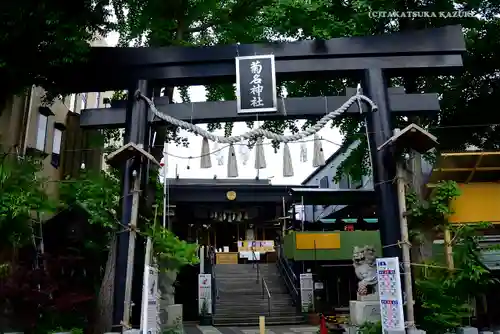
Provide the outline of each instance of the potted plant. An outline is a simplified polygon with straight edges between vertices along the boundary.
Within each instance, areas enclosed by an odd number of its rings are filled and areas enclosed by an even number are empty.
[[[112,97],[103,99],[103,103],[106,104],[110,104],[112,108],[123,108],[125,107],[127,102],[128,94],[126,91],[115,91]]]
[[[200,326],[209,326],[213,323],[212,322],[211,316],[208,311],[208,306],[206,300],[203,300],[203,301],[200,313]]]

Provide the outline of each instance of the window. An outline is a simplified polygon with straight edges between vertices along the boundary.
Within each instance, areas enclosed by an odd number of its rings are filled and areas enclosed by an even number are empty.
[[[347,175],[342,175],[342,177],[339,182],[339,189],[349,189],[349,176]]]
[[[48,125],[48,117],[54,114],[52,112],[48,107],[39,107],[39,111],[37,119],[37,129],[35,143],[35,149],[41,152],[45,152],[46,148],[46,141]]]
[[[81,109],[86,109],[87,107],[87,93],[82,93],[81,96],[82,100]]]
[[[322,188],[329,188],[329,180],[328,176],[325,176],[321,179],[320,180],[319,187]]]
[[[350,188],[353,189],[359,189],[363,187],[363,185],[362,180],[354,181],[351,179],[350,180]]]
[[[100,102],[101,98],[101,94],[102,93],[98,92],[96,94],[96,106],[94,107],[99,108],[100,108],[101,100]]]
[[[69,102],[68,109],[74,112],[76,111],[76,94],[71,94],[70,97]]]
[[[65,126],[61,123],[55,123],[54,126],[53,143],[51,164],[56,168],[58,168],[60,164],[60,160],[61,148],[63,131],[65,130]]]

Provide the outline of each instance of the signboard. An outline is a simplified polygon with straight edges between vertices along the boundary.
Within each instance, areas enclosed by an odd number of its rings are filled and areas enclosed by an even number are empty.
[[[314,308],[314,286],[313,277],[311,273],[300,274],[300,287],[301,303],[301,307],[303,312],[308,312],[309,308],[312,307]]]
[[[212,279],[211,274],[199,274],[198,292],[199,308],[199,314],[203,313],[202,312],[204,302],[206,305],[206,310],[208,314],[212,314],[212,296],[211,285]]]
[[[399,265],[399,260],[396,256],[391,258],[380,258],[376,259],[378,286],[380,301],[380,307],[381,321],[383,329],[387,331],[392,330],[401,331],[405,330],[403,307],[403,303]]]
[[[143,314],[141,322],[142,333],[147,334],[155,334],[160,333],[159,322],[159,305],[158,301],[160,297],[158,287],[158,269],[152,266],[147,265],[145,269],[144,282],[143,289]]]
[[[263,253],[268,252],[274,252],[275,250],[274,245],[274,241],[272,240],[247,240],[243,241],[238,241],[237,246],[238,244],[238,252],[250,252],[254,249],[254,252],[259,252]]]
[[[277,111],[276,79],[275,68],[275,62],[274,55],[260,55],[256,56],[236,57],[236,89],[237,109],[238,113],[250,113],[273,112]]]

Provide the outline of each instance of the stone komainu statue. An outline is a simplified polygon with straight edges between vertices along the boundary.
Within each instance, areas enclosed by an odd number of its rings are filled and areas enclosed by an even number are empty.
[[[353,264],[356,275],[360,280],[358,283],[358,291],[357,289],[358,300],[363,299],[369,296],[374,298],[378,297],[377,288],[377,278],[376,263],[375,248],[371,246],[358,247],[356,246],[353,251]]]

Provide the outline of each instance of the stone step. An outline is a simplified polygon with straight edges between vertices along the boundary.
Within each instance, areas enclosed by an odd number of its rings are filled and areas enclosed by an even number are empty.
[[[234,290],[249,291],[262,291],[262,286],[260,285],[256,286],[252,284],[253,285],[234,285],[218,284],[220,285],[216,285],[217,290],[222,291],[230,291]],[[286,288],[287,287],[282,286],[267,286],[268,290],[271,291],[277,291],[282,290],[285,294]]]
[[[251,265],[221,265],[216,267],[216,285],[219,297],[216,301],[214,319],[214,325],[258,325],[259,316],[266,316],[266,324],[300,324],[304,322],[304,318],[293,304],[293,301],[287,290],[282,278],[275,264],[264,264],[259,266],[259,279],[257,279],[257,269]],[[267,300],[267,294],[262,299],[262,289],[261,278],[264,278],[267,287],[271,294],[271,300]],[[271,314],[269,316],[269,303],[270,305]]]
[[[216,280],[218,283],[218,285],[239,285],[260,286],[262,280],[250,279],[240,279],[228,277],[226,278],[219,278],[219,276]],[[279,286],[283,285],[283,284],[280,277],[277,277],[271,280],[265,279],[264,279],[266,283],[267,286]]]
[[[279,310],[279,311],[271,309],[271,315],[269,315],[269,313],[267,309],[259,311],[245,312],[246,313],[241,312],[237,315],[239,317],[244,317],[248,319],[261,316],[265,316],[278,317],[278,316],[285,317],[292,317],[299,316],[294,311],[294,310],[289,311],[285,311]],[[218,310],[217,314],[217,318],[220,319],[227,317],[231,318],[237,316],[234,314],[235,313],[228,312],[224,310]]]
[[[255,299],[253,300],[247,300],[243,302],[239,302],[236,300],[218,300],[216,304],[217,305],[236,307],[240,306],[244,307],[244,306],[256,304],[255,305],[268,306],[268,302],[266,298],[265,300],[259,299]],[[275,300],[271,299],[271,304],[274,305],[289,306],[293,304],[293,302],[291,299],[287,300]]]
[[[226,275],[216,275],[216,279],[219,280],[228,280],[230,279],[234,281],[252,281],[257,282],[262,280],[262,278],[267,281],[276,281],[280,279],[281,275],[278,274],[274,275],[259,275],[258,279],[256,275],[250,274],[252,275],[238,274],[228,274]]]
[[[216,277],[228,276],[232,275],[236,276],[253,277],[257,277],[257,272],[255,271],[248,272],[242,271],[226,272],[222,272],[216,271],[215,274]],[[279,273],[277,272],[260,272],[259,275],[260,277],[275,276],[279,275]]]
[[[259,315],[256,315],[252,317],[241,316],[239,317],[228,317],[220,318],[215,316],[213,320],[213,324],[217,326],[250,326],[259,324]],[[302,324],[305,322],[303,316],[276,316],[266,316],[266,325],[275,325],[298,324]]]
[[[218,295],[219,299],[233,299],[237,300],[241,297],[249,297],[246,299],[254,299],[259,298],[262,296],[262,292],[258,290],[254,291],[250,290],[241,290],[232,289],[228,290],[220,290],[218,291]],[[285,291],[274,291],[270,290],[271,296],[279,294],[284,294],[287,292]],[[238,297],[234,296],[235,294],[239,296]],[[263,295],[266,296],[267,294]]]
[[[239,302],[242,304],[247,301],[250,300],[268,300],[267,295],[262,296],[262,294],[261,293],[255,294],[248,294],[241,296],[240,295],[236,296],[235,295],[234,293],[222,293],[224,294],[219,293],[217,302],[222,301],[234,301]],[[278,301],[292,300],[291,296],[285,293],[280,293],[282,294],[277,294],[271,295],[271,300]]]
[[[268,312],[269,308],[267,306],[262,306],[258,308],[247,308],[247,309],[240,307],[239,308],[233,307],[234,308],[216,306],[215,310],[217,315],[227,315],[231,316],[236,314],[236,310],[238,315],[259,314],[261,315]],[[287,314],[288,315],[297,315],[297,310],[294,308],[284,308],[284,306],[275,306],[271,305],[271,313],[281,315]]]
[[[266,311],[268,307],[267,303],[263,303],[265,304],[259,304],[250,306],[248,305],[240,305],[220,304],[216,304],[215,306],[217,310],[230,310],[228,311],[242,310],[246,313],[246,310],[251,311],[255,310],[259,311],[265,309]],[[281,310],[286,311],[287,309],[294,310],[295,310],[295,306],[292,306],[292,304],[275,304],[271,303],[271,309],[276,310]]]
[[[221,287],[228,288],[245,288],[253,290],[254,289],[258,288],[262,289],[263,285],[259,283],[258,285],[255,281],[241,282],[236,283],[234,282],[228,282],[219,280],[219,281],[220,282],[216,283],[216,287],[220,289]],[[279,287],[285,288],[285,284],[267,284],[267,281],[265,285],[269,288],[281,288]]]
[[[257,281],[253,279],[249,280],[240,280],[234,279],[230,282],[230,278],[225,279],[223,278],[218,278],[216,282],[217,287],[218,286],[236,286],[257,287],[262,287],[262,285],[261,281],[257,282]],[[277,279],[268,282],[266,279],[265,282],[267,287],[277,287],[284,286],[284,284]]]
[[[223,313],[231,313],[236,316],[243,314],[247,314],[267,312],[268,311],[268,307],[267,303],[262,305],[252,306],[234,305],[228,306],[230,305],[216,305],[216,314]],[[297,313],[297,308],[290,304],[286,305],[274,304],[276,305],[271,304],[271,310],[275,313],[283,312],[286,313],[294,312]]]
[[[217,266],[215,270],[216,274],[219,273],[253,273],[257,274],[257,268],[245,267],[233,267],[225,268],[228,266]],[[259,268],[259,273],[274,273],[278,272],[278,270],[276,266],[272,266],[274,267],[269,267]]]

